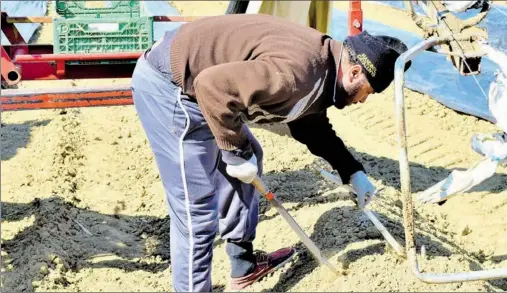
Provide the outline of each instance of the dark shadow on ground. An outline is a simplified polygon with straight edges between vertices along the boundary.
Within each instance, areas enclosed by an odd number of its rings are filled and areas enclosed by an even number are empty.
[[[384,242],[367,246],[361,249],[350,250],[339,257],[339,263],[335,263],[336,267],[347,270],[349,265],[367,256],[374,255],[382,255],[388,253],[395,254],[392,248],[385,242],[383,237],[365,215],[354,207],[346,206],[339,208],[334,208],[324,213],[317,221],[314,230],[310,237],[321,250],[323,255],[329,259],[338,254],[349,245],[355,242],[377,239]],[[432,222],[422,218],[420,214],[414,211],[416,225],[425,231],[430,231],[431,237],[425,233],[417,232],[416,241],[418,247],[425,246],[427,256],[437,256],[450,257],[456,252],[462,254],[469,265],[470,270],[481,270],[485,268],[481,265],[484,261],[475,257],[465,250],[456,245],[452,238],[445,233]],[[262,292],[284,292],[289,291],[307,275],[317,268],[319,264],[302,243],[298,242],[295,246],[299,252],[299,257],[279,278],[279,282],[271,288],[267,288]],[[404,247],[405,237],[403,223],[401,219],[401,209],[395,213],[397,220],[382,213],[374,212],[377,217],[397,241]],[[507,289],[507,280],[489,281],[489,284],[504,291]],[[401,257],[397,256],[399,263],[393,263],[393,266],[407,264],[401,262]],[[505,258],[501,256],[494,259],[500,261]],[[386,201],[385,206],[394,204]],[[308,204],[305,204],[299,208],[303,208]],[[389,253],[385,248],[389,246]],[[451,247],[452,251],[445,247]]]
[[[341,208],[333,208],[322,215],[318,220],[314,229],[314,233],[310,237],[322,251],[323,255],[329,259],[339,253],[352,243],[376,239],[383,240],[382,235],[374,228],[372,223],[355,207],[346,206]],[[302,244],[298,243],[297,248],[300,252],[299,258],[290,268],[283,272],[279,282],[272,288],[265,290],[277,292],[290,290],[308,274],[312,272],[319,264]],[[353,262],[370,255],[382,255],[386,253],[386,245],[382,243],[377,243],[364,248],[352,250],[345,253],[339,257],[339,263],[334,266],[346,270]],[[376,213],[377,216],[399,243],[404,244],[403,224],[380,213]],[[418,235],[417,242],[432,248],[436,255],[449,256],[453,253],[442,246],[440,242],[437,242],[424,235]]]
[[[354,147],[348,147],[353,156],[363,164],[369,176],[377,180],[382,180],[385,185],[393,187],[397,190],[400,190],[400,176],[399,161],[384,157],[377,157],[364,153],[356,151]],[[413,162],[409,162],[411,178],[411,186],[413,194],[425,190],[449,176],[453,170],[466,171],[462,168],[450,169],[433,166],[429,167]],[[486,191],[493,193],[499,193],[505,190],[505,182],[507,182],[507,175],[499,174],[494,175],[465,193],[461,196],[466,196],[466,193]],[[253,128],[264,129],[280,136],[286,136],[291,137],[288,127],[282,124],[254,124],[249,127]],[[486,185],[492,185],[492,187],[486,187]],[[294,140],[295,144],[298,141]]]
[[[163,218],[141,216],[106,215],[85,209],[79,208],[59,197],[52,197],[45,199],[36,199],[27,204],[21,204],[1,202],[2,221],[19,221],[25,218],[34,217],[34,223],[18,232],[12,239],[6,240],[2,239],[2,251],[7,252],[7,258],[14,269],[6,274],[6,280],[5,289],[9,291],[18,291],[23,288],[32,292],[32,281],[41,277],[38,270],[31,269],[37,263],[45,263],[49,269],[56,269],[58,263],[62,264],[65,270],[78,271],[84,268],[118,268],[128,272],[142,270],[154,273],[167,269],[170,265],[169,217]]]
[[[51,120],[46,119],[41,121],[36,120],[32,120],[19,124],[15,124],[1,123],[0,130],[0,137],[1,151],[0,153],[1,161],[5,161],[10,159],[16,155],[18,149],[26,147],[30,140],[30,132],[33,127],[38,127],[47,125]]]

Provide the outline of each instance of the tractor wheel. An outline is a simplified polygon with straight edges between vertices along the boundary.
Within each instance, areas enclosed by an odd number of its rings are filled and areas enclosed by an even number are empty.
[[[229,1],[229,4],[225,14],[243,14],[246,12],[248,5],[249,1]]]

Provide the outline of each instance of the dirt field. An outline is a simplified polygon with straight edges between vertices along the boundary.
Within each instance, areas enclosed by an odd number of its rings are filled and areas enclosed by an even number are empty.
[[[2,195],[2,281],[5,291],[172,291],[169,251],[169,220],[162,187],[150,149],[133,107],[123,107],[11,112],[3,113],[1,131]],[[255,248],[268,251],[292,244],[301,250],[297,260],[251,287],[248,291],[439,291],[507,291],[507,280],[439,285],[429,285],[416,280],[405,261],[396,256],[366,217],[355,208],[348,195],[316,174],[317,166],[329,167],[289,136],[285,127],[253,128],[265,151],[265,181],[275,191],[286,207],[332,262],[348,273],[335,279],[326,268],[318,267],[280,216],[263,201]],[[453,198],[441,206],[416,206],[417,244],[426,246],[426,257],[420,257],[421,269],[427,272],[452,272],[507,267],[507,168],[500,168],[494,176],[464,195]],[[341,111],[332,109],[329,113],[337,133],[364,164],[377,187],[386,189],[370,207],[400,243],[404,243],[397,150],[394,122],[394,95],[392,87],[384,93],[372,96],[366,104]],[[414,195],[446,177],[453,169],[469,167],[480,158],[471,148],[470,139],[473,134],[497,131],[493,124],[447,109],[427,96],[407,90],[409,149]],[[363,2],[365,17],[417,32],[404,13],[393,9]],[[217,239],[213,264],[213,280],[216,291],[228,290],[229,265],[223,243]],[[185,15],[205,15],[224,14],[226,2],[182,1],[172,3]],[[109,81],[23,82],[20,87],[56,87],[121,83],[129,83],[128,79]],[[38,37],[40,43],[51,39],[51,32],[46,25]],[[347,2],[334,2],[337,8],[347,10]]]

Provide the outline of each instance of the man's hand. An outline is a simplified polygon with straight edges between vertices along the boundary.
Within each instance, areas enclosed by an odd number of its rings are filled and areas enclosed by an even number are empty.
[[[358,202],[359,208],[363,208],[370,203],[376,190],[375,186],[371,183],[366,175],[363,171],[359,171],[351,175],[350,180],[352,187],[357,195]]]
[[[245,183],[252,183],[256,177],[258,172],[257,159],[254,153],[249,160],[244,160],[240,163],[235,165],[227,164],[226,170],[228,174],[232,177],[238,178],[240,180]]]
[[[249,184],[253,182],[256,177],[258,173],[258,164],[257,159],[249,143],[244,150],[239,149],[235,151],[222,151],[222,159],[226,164],[226,171],[228,175],[232,177],[237,178],[243,182]]]

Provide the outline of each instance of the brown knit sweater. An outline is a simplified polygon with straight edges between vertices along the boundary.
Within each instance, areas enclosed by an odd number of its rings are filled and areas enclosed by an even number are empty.
[[[275,122],[287,122],[293,136],[299,141],[307,145],[312,154],[325,158],[339,173],[346,184],[351,174],[364,168],[354,158],[346,148],[341,139],[336,136],[326,115],[326,109],[333,104],[336,82],[337,63],[341,53],[341,43],[331,39],[331,37],[309,27],[297,24],[281,18],[265,15],[233,14],[206,18],[182,25],[172,41],[170,55],[172,72],[176,83],[183,88],[183,93],[195,98],[213,134],[220,149],[228,152],[245,146],[244,121],[260,123]]]
[[[307,111],[310,106],[323,109],[314,103],[325,91],[334,91],[335,69],[336,65],[330,49],[331,38],[311,28],[295,24],[284,19],[265,15],[225,15],[207,18],[183,25],[175,36],[171,46],[171,66],[176,83],[183,88],[183,92],[196,98],[203,113],[221,149],[232,150],[241,146],[245,140],[242,131],[243,119],[253,122],[287,122],[293,120],[303,114],[316,113],[314,109]]]

